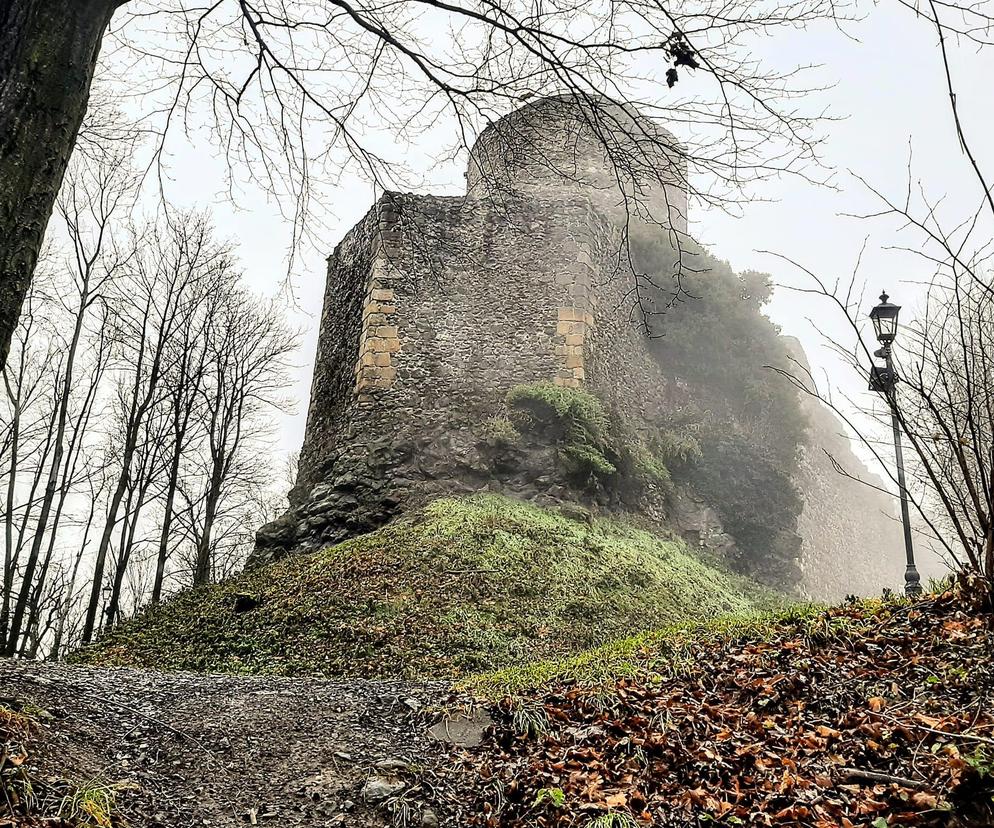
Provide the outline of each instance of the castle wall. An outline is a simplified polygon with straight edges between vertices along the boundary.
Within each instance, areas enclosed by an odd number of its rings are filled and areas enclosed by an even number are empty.
[[[637,298],[633,292],[634,278],[621,231],[618,225],[603,213],[592,210],[589,219],[594,230],[591,236],[591,258],[597,264],[592,270],[591,309],[594,319],[585,341],[586,385],[609,409],[621,415],[630,426],[638,429],[658,421],[670,407],[673,391],[672,382],[665,377],[664,369],[653,355],[644,329],[637,321]],[[653,228],[652,232],[663,233],[661,229]]]
[[[327,278],[312,380],[305,439],[301,450],[297,483],[289,495],[290,503],[295,506],[303,502],[323,466],[335,456],[346,430],[354,403],[354,363],[359,350],[363,324],[363,306],[373,266],[380,244],[378,206],[374,206],[340,243],[328,260]]]
[[[649,165],[652,179],[643,191],[632,176],[616,180],[610,149],[624,157],[625,139],[608,149],[554,99],[526,108],[484,132],[471,157],[466,198],[385,194],[331,255],[306,433],[289,513],[260,530],[252,563],[366,532],[440,495],[495,489],[523,498],[550,501],[581,499],[589,495],[563,486],[553,445],[515,443],[512,457],[495,458],[485,436],[487,420],[503,412],[506,393],[517,384],[545,381],[588,389],[631,426],[643,429],[680,405],[687,392],[667,377],[639,323],[622,228],[662,233],[674,244],[686,233],[686,167],[671,136],[658,129],[661,154],[632,158],[631,174]],[[811,422],[810,445],[802,447],[797,481],[806,501],[798,528],[803,541],[803,589],[815,598],[834,599],[851,592],[869,593],[900,579],[900,532],[887,497],[840,478],[822,448],[859,466],[830,413],[809,399],[804,401]],[[719,550],[733,542],[722,530],[715,508],[687,491],[672,500],[668,522],[705,546]],[[649,215],[630,214],[620,186],[637,192]],[[664,516],[649,499],[642,507],[654,518]],[[657,128],[629,118],[624,129]]]
[[[870,472],[853,452],[849,441],[843,434],[844,424],[823,404],[810,396],[803,396],[801,403],[810,423],[809,443],[800,448],[796,483],[804,497],[804,507],[798,522],[798,531],[802,538],[802,591],[818,600],[837,601],[848,595],[878,595],[884,586],[901,593],[904,585],[905,549],[897,497],[875,487],[885,487],[884,481]],[[947,568],[920,537],[916,541],[916,560],[924,582],[945,575]],[[834,463],[864,481],[859,482],[842,475]]]
[[[528,498],[557,493],[562,483],[548,474],[548,458],[532,467],[524,460],[502,480],[481,451],[482,424],[501,410],[508,391],[517,384],[548,380],[571,387],[587,386],[629,418],[659,405],[665,382],[649,356],[643,337],[617,310],[626,302],[627,280],[617,274],[622,236],[586,198],[543,200],[533,196],[500,205],[425,196],[387,194],[340,244],[328,262],[328,280],[308,424],[289,516],[260,535],[262,549],[330,542],[378,526],[397,512],[443,494],[497,487]]]

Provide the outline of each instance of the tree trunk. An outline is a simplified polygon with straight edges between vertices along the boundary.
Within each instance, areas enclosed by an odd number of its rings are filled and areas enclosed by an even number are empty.
[[[11,339],[39,253],[44,235],[87,105],[89,92],[102,37],[115,9],[123,0],[0,0],[0,369],[5,365]]]
[[[106,514],[106,520],[96,554],[93,579],[83,627],[82,643],[87,644],[91,642],[95,630],[106,561],[112,535],[118,519],[121,505],[128,487],[130,466],[134,452],[134,445],[129,443],[125,448],[121,471]]]
[[[213,527],[216,518],[220,492],[220,487],[213,479],[206,500],[204,526],[203,532],[198,543],[193,582],[194,586],[204,585],[210,583],[212,571],[211,563],[211,547]]]
[[[178,485],[180,461],[182,457],[183,433],[177,432],[176,436],[177,444],[174,450],[170,468],[164,516],[159,541],[156,569],[152,593],[151,601],[154,605],[160,602],[164,579],[165,569],[168,557],[169,543],[175,498]]]
[[[120,600],[123,587],[123,582],[134,546],[135,535],[151,480],[143,476],[139,484],[136,504],[129,519],[126,511],[125,515],[126,533],[122,530],[122,539],[113,581],[111,596],[105,616],[108,628],[117,623],[120,612]]]
[[[14,409],[12,425],[12,434],[4,519],[4,559],[2,607],[0,611],[0,646],[6,649],[8,637],[16,561],[14,554],[14,535],[13,531],[16,483],[18,472],[20,428],[20,382],[18,386],[17,398],[14,402]]]

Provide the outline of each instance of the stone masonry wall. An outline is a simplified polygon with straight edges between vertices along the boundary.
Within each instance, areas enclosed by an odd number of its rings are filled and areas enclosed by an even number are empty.
[[[307,421],[307,437],[301,451],[297,484],[288,496],[294,507],[303,502],[322,468],[333,461],[348,425],[353,402],[355,355],[359,352],[364,318],[363,308],[375,259],[380,246],[378,205],[374,207],[337,247],[328,261],[328,271]]]
[[[588,385],[625,408],[639,411],[663,381],[657,373],[645,389],[633,378],[632,387],[620,396],[611,377],[644,362],[645,346],[616,311],[624,290],[605,268],[617,259],[617,235],[587,199],[545,201],[531,197],[513,205],[515,221],[506,221],[504,208],[452,199],[392,194],[383,197],[329,258],[329,276],[307,432],[290,514],[261,532],[258,561],[283,548],[330,542],[382,524],[401,508],[410,508],[440,494],[498,488],[531,498],[561,491],[561,483],[544,468],[519,461],[503,479],[483,450],[481,425],[500,411],[508,391],[516,384],[546,380],[573,387]]]
[[[569,387],[588,386],[625,416],[637,417],[659,400],[665,384],[633,328],[618,314],[627,290],[616,270],[623,244],[619,228],[620,215],[675,235],[686,234],[686,166],[675,139],[659,125],[615,105],[595,109],[553,97],[527,106],[484,131],[470,159],[466,198],[386,194],[331,256],[306,436],[288,514],[259,531],[254,563],[296,548],[334,541],[379,526],[397,512],[441,494],[497,488],[528,497],[557,497],[565,493],[540,445],[498,463],[486,453],[481,426],[501,410],[507,391],[517,384],[548,380]]]

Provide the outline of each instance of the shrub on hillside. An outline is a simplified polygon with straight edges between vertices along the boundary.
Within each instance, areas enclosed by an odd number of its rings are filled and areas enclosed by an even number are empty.
[[[606,481],[616,474],[619,449],[613,438],[610,420],[600,400],[588,392],[578,389],[559,386],[551,382],[538,382],[514,386],[505,398],[511,423],[521,432],[539,433],[558,444],[560,453],[569,474],[582,482]]]
[[[598,398],[584,390],[559,386],[550,381],[515,386],[507,395],[508,419],[518,432],[536,435],[556,445],[567,475],[580,485],[590,488],[602,488],[624,498],[637,497],[650,485],[666,493],[672,485],[668,461],[682,462],[700,448],[694,443],[682,441],[673,433],[661,430],[648,438],[640,435],[616,413],[609,413]]]

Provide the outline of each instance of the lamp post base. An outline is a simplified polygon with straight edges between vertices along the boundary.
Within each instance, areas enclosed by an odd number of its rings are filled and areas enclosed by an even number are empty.
[[[915,598],[921,596],[923,593],[920,576],[914,564],[907,565],[905,576],[905,595],[909,598]]]

